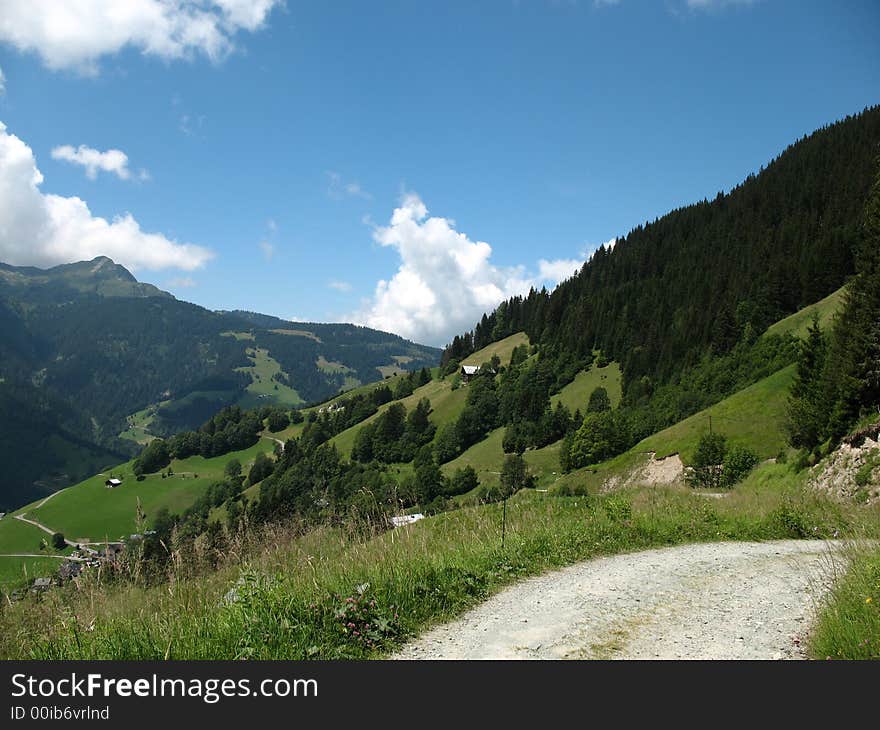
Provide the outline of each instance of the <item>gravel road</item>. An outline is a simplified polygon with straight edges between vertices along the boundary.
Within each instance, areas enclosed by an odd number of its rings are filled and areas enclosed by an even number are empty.
[[[834,542],[789,540],[760,543],[731,542],[689,545],[595,559],[514,584],[454,621],[435,628],[406,645],[393,659],[793,659],[805,657],[800,647],[819,597],[827,588],[832,575],[839,572],[844,560]]]

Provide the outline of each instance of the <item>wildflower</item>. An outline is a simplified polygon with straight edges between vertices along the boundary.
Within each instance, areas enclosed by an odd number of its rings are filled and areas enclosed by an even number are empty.
[[[865,602],[866,604],[870,604],[872,601],[873,600],[870,596],[866,598]]]

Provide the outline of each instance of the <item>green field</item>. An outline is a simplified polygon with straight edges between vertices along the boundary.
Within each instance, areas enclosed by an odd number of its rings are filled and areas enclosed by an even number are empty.
[[[245,474],[258,452],[272,452],[275,442],[262,438],[256,445],[248,449],[209,459],[198,456],[172,462],[173,476],[163,479],[160,474],[147,475],[144,481],[137,482],[131,470],[131,462],[114,468],[112,474],[123,479],[123,485],[115,489],[108,489],[103,485],[110,473],[95,476],[58,494],[39,508],[29,506],[18,511],[73,540],[84,539],[91,541],[114,540],[136,532],[135,520],[138,498],[149,523],[153,515],[162,507],[178,513],[190,506],[209,485],[221,477],[226,463],[235,457],[240,460]],[[22,547],[30,547],[33,540],[28,540]],[[32,552],[28,548],[20,552]]]
[[[62,563],[60,559],[47,557],[27,558],[4,557],[0,556],[0,590],[6,590],[26,582],[32,582],[35,577],[51,577]]]
[[[50,540],[50,536],[36,527],[16,519],[11,515],[7,515],[0,520],[0,555],[15,553],[39,553],[42,539]]]
[[[61,563],[60,559],[49,557],[24,558],[8,556],[12,554],[39,554],[41,543],[44,539],[50,541],[50,536],[36,527],[16,519],[10,514],[0,520],[0,589],[22,581],[25,577],[29,579],[52,574]],[[50,548],[50,554],[62,555]]]
[[[489,361],[494,355],[498,356],[503,366],[507,366],[509,364],[512,352],[517,347],[524,344],[529,346],[529,337],[524,333],[520,332],[493,343],[482,349],[463,359],[462,364],[473,365],[479,366]]]
[[[589,397],[595,388],[604,387],[608,393],[613,408],[618,406],[621,399],[621,371],[618,363],[614,362],[603,368],[597,368],[595,364],[589,369],[580,372],[571,383],[566,386],[557,394],[551,397],[551,405],[555,407],[557,402],[561,402],[573,413],[578,409],[584,412],[589,401]]]
[[[164,401],[158,405],[153,404],[129,416],[127,420],[130,426],[119,434],[120,438],[131,440],[141,445],[145,445],[157,437],[149,432],[149,428],[157,411],[164,403],[168,403],[170,401]]]
[[[221,336],[227,337],[231,337],[239,341],[245,341],[243,340],[252,341],[255,339],[253,333],[249,332],[237,332],[230,331],[221,333]]]
[[[766,331],[766,335],[780,335],[789,333],[802,339],[806,334],[814,313],[819,314],[820,326],[826,331],[831,325],[832,319],[837,312],[841,308],[845,287],[842,287],[830,295],[819,301],[802,309],[795,313],[771,325]]]
[[[408,411],[414,408],[421,398],[427,398],[431,401],[432,409],[430,419],[438,427],[457,418],[464,407],[467,395],[467,388],[463,386],[453,391],[450,380],[434,380],[416,389],[412,395],[395,402],[404,404]],[[357,432],[366,424],[372,423],[391,406],[391,402],[381,406],[376,413],[364,421],[336,435],[331,440],[343,457],[348,458],[351,452]]]
[[[239,401],[239,405],[244,408],[253,408],[261,405],[272,404],[293,407],[300,405],[304,402],[296,390],[274,379],[275,375],[282,372],[280,364],[268,354],[268,350],[261,348],[250,348],[246,352],[253,365],[235,369],[241,372],[245,372],[251,375],[252,381],[247,387],[242,397]]]
[[[710,416],[713,430],[727,436],[730,443],[745,446],[753,450],[762,458],[769,458],[777,455],[786,445],[786,435],[784,427],[788,390],[796,367],[792,365],[740,391],[718,403],[642,441],[634,449],[643,452],[655,451],[659,458],[678,452],[686,464],[691,458],[701,435],[708,431]]]

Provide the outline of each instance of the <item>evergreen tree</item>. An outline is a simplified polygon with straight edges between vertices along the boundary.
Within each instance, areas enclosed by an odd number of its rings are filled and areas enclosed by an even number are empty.
[[[818,315],[814,313],[806,338],[801,345],[795,377],[791,387],[788,406],[787,423],[790,444],[795,447],[812,449],[822,441],[828,420],[828,413],[825,395],[825,384],[823,380],[826,357],[826,342],[820,327]]]
[[[598,386],[590,393],[588,404],[586,409],[588,413],[597,413],[611,410],[611,402],[606,389],[602,386]]]

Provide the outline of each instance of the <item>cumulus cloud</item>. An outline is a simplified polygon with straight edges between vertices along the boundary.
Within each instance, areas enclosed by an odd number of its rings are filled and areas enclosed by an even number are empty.
[[[372,300],[351,317],[353,321],[421,342],[442,345],[456,334],[471,328],[479,317],[510,296],[526,294],[533,283],[521,267],[504,268],[493,265],[490,260],[492,249],[488,243],[471,239],[455,229],[454,221],[440,217],[428,217],[428,209],[416,194],[408,194],[394,211],[388,226],[374,228],[374,241],[398,252],[401,262],[395,276],[378,282]]]
[[[136,48],[144,54],[168,60],[192,57],[201,53],[213,61],[219,61],[234,48],[233,37],[241,31],[253,32],[263,27],[270,13],[283,0],[124,0],[75,0],[61,3],[57,0],[0,0],[0,40],[22,51],[39,54],[46,66],[52,69],[73,69],[86,73],[96,73],[101,56],[115,54],[127,47]]]
[[[173,268],[190,271],[204,265],[213,255],[208,249],[191,244],[172,241],[161,234],[144,232],[130,213],[119,214],[111,221],[93,215],[84,200],[78,197],[66,197],[44,193],[40,189],[43,178],[30,147],[16,136],[7,132],[5,124],[0,121],[0,260],[15,265],[48,266],[93,258],[100,255],[107,256],[133,270]]]
[[[542,281],[556,284],[569,278],[575,274],[584,264],[584,259],[559,259],[553,260],[539,259],[539,277]]]
[[[328,283],[328,287],[344,293],[350,292],[352,290],[352,286],[349,282],[337,280],[333,280]]]
[[[66,161],[84,167],[88,179],[96,179],[98,171],[110,172],[123,180],[129,180],[133,175],[128,166],[128,156],[119,149],[111,149],[103,152],[85,145],[80,145],[76,148],[70,145],[63,145],[52,148],[51,155],[53,159]],[[139,179],[144,180],[149,178],[147,171],[142,169],[138,174]]]

